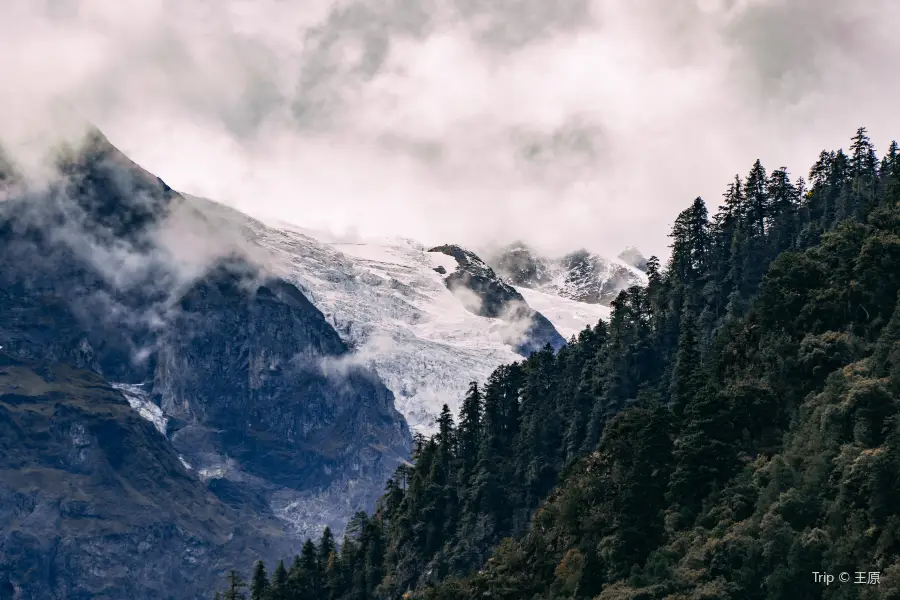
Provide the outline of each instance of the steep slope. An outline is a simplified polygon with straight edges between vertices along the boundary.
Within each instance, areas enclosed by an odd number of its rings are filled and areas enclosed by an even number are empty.
[[[410,435],[404,419],[393,407],[393,396],[372,371],[348,359],[348,348],[322,314],[294,286],[265,271],[241,238],[219,235],[216,224],[157,179],[130,162],[96,132],[82,146],[62,152],[54,179],[36,186],[13,173],[0,206],[0,345],[13,356],[46,364],[60,362],[94,371],[128,391],[135,415],[151,416],[170,437],[170,445],[219,498],[238,510],[282,517],[282,527],[308,536],[327,524],[340,531],[353,512],[372,505],[390,472],[409,453]],[[143,553],[149,569],[165,569],[163,548]],[[116,515],[124,527],[141,514]],[[173,487],[170,502],[179,504],[179,489]]]
[[[155,232],[177,210],[178,196],[167,185],[135,165],[110,145],[98,132],[91,132],[79,149],[65,149],[60,156],[52,181],[29,185],[14,172],[7,178],[6,200],[0,204],[0,299],[5,311],[0,330],[7,352],[48,361],[61,361],[102,372],[115,379],[144,380],[152,371],[152,361],[133,360],[152,337],[152,321],[166,299],[167,292],[176,286],[175,273],[164,265],[169,257],[156,241]]]
[[[721,211],[710,220],[704,200],[696,198],[674,221],[670,264],[644,288],[632,288],[615,303],[610,319],[556,353],[536,353],[522,364],[498,369],[479,393],[473,388],[458,426],[445,419],[438,435],[420,444],[413,464],[400,470],[371,517],[359,520],[355,536],[326,567],[324,576],[280,597],[354,599],[491,600],[884,599],[900,597],[900,306],[900,153],[895,142],[880,162],[862,127],[853,139],[850,153],[822,151],[809,190],[779,169],[768,175],[758,160],[743,183],[731,186]],[[745,198],[739,188],[756,190]]]
[[[488,260],[499,275],[513,285],[537,290],[580,302],[608,305],[622,290],[632,286],[646,284],[646,261],[637,249],[629,248],[622,252],[617,259],[608,259],[582,249],[558,258],[547,258],[537,254],[525,244],[516,243],[494,253]]]
[[[164,436],[131,408],[126,400],[95,373],[58,365],[20,361],[0,352],[0,586],[0,598],[50,599],[201,598],[220,562],[257,556],[270,558],[291,549],[274,519],[227,507],[184,468]]]
[[[168,432],[173,445],[191,465],[248,490],[253,490],[304,535],[327,524],[340,533],[349,516],[361,508],[373,505],[386,478],[409,453],[409,428],[394,408],[392,395],[374,373],[352,363],[346,346],[317,309],[295,287],[279,279],[248,272],[245,262],[222,264],[193,285],[180,300],[172,325],[161,339],[152,396],[168,418]]]

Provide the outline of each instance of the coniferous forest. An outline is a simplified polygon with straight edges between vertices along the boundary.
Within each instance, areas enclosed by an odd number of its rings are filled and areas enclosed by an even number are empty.
[[[299,556],[278,565],[240,565],[215,594],[224,599],[281,600],[384,600],[729,599],[900,598],[900,159],[895,142],[880,159],[862,127],[845,150],[822,152],[804,180],[781,168],[768,172],[758,160],[745,177],[735,176],[714,216],[699,197],[674,220],[668,263],[649,259],[649,285],[624,290],[614,302],[610,320],[585,330],[556,354],[548,347],[522,362],[498,368],[486,382],[472,383],[457,416],[445,408],[433,438],[417,438],[411,463],[398,468],[372,514],[357,513],[341,541],[326,531],[320,540],[307,542]],[[852,573],[850,583],[817,583],[813,572]]]

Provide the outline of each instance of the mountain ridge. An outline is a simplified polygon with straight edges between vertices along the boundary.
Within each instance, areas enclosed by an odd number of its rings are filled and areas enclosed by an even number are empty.
[[[90,133],[81,147],[70,148],[59,157],[57,174],[46,186],[30,187],[29,181],[10,176],[0,211],[0,304],[5,312],[0,323],[0,345],[18,360],[33,361],[39,369],[74,368],[92,371],[129,394],[129,400],[115,391],[123,410],[141,419],[164,444],[168,463],[214,495],[227,509],[276,523],[271,541],[284,538],[291,544],[330,525],[339,533],[353,513],[373,504],[390,472],[408,455],[411,439],[405,420],[393,407],[393,395],[366,366],[347,362],[350,351],[318,309],[301,292],[256,261],[244,240],[213,236],[217,224],[196,211],[185,198],[123,156],[97,132]],[[0,540],[0,571],[10,569],[26,541],[11,536]],[[41,599],[60,596],[46,570],[43,582],[23,579],[13,571],[11,585],[23,589],[52,589],[55,595],[37,594]],[[143,553],[148,568],[127,585],[156,585],[140,579],[168,560],[164,553]],[[0,467],[15,470],[10,460],[26,441],[16,437],[0,457]],[[125,529],[142,518],[137,505],[128,504],[129,512],[115,513]],[[116,579],[109,592],[117,599],[127,595],[124,579]],[[73,586],[88,576],[86,572],[64,571]],[[327,361],[348,363],[338,370],[326,368]],[[11,505],[0,505],[0,512],[16,509]],[[53,566],[54,557],[37,557]],[[177,485],[170,501],[179,502]],[[111,503],[99,512],[115,510]]]
[[[466,307],[465,292],[453,295],[444,278],[459,267],[455,258],[439,252],[427,252],[428,248],[413,240],[399,238],[347,239],[285,223],[264,223],[213,200],[187,197],[223,228],[245,237],[251,244],[262,249],[271,269],[304,293],[317,306],[354,353],[355,359],[374,368],[394,393],[398,408],[416,432],[433,432],[443,403],[457,412],[461,395],[472,380],[483,380],[499,365],[523,360],[510,341],[522,335],[522,329],[498,318],[481,316]],[[534,299],[542,304],[541,312],[553,313],[561,337],[568,338],[609,315],[606,306],[590,305],[542,294]]]
[[[516,242],[507,246],[490,252],[488,261],[502,278],[511,284],[581,302],[609,306],[619,292],[634,285],[646,285],[647,277],[645,272],[647,261],[635,247],[626,248],[616,259],[608,259],[584,249],[574,251],[557,258],[549,258],[539,254],[523,242]]]

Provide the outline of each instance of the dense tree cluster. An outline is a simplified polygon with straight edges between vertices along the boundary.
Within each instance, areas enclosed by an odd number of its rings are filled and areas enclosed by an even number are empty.
[[[669,264],[648,260],[649,285],[624,290],[613,303],[610,321],[585,330],[556,354],[548,348],[519,363],[498,368],[483,386],[472,383],[457,419],[445,407],[435,436],[417,439],[412,463],[399,468],[372,515],[356,515],[338,551],[328,532],[317,546],[310,541],[288,571],[279,564],[270,581],[260,564],[251,583],[253,600],[521,599],[651,599],[900,598],[900,303],[900,156],[895,142],[880,161],[862,127],[847,151],[822,152],[805,181],[780,168],[769,174],[758,160],[745,178],[736,177],[713,218],[699,197],[674,222]],[[812,571],[880,572],[881,585],[824,586],[813,581]]]

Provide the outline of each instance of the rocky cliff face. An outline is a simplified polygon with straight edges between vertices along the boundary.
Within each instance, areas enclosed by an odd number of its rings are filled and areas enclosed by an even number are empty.
[[[404,420],[394,408],[393,396],[374,374],[355,363],[347,348],[319,311],[295,287],[279,279],[265,276],[242,261],[231,261],[218,266],[191,287],[179,301],[173,322],[160,341],[151,396],[168,418],[168,432],[174,446],[198,472],[213,473],[214,477],[256,492],[303,535],[313,534],[326,523],[339,532],[355,510],[373,507],[383,483],[408,454],[410,434]]]
[[[51,365],[18,360],[0,352],[0,598],[12,600],[158,598],[204,598],[212,582],[209,570],[221,570],[220,564],[289,551],[291,546],[272,517],[225,505],[182,464],[164,436],[131,408],[125,398],[95,373],[59,364]]]
[[[469,310],[481,316],[502,319],[510,324],[508,335],[511,345],[515,346],[517,352],[526,356],[548,344],[557,350],[566,342],[545,316],[529,307],[523,296],[513,287],[496,275],[492,268],[473,253],[456,245],[444,245],[430,249],[429,252],[437,252],[453,257],[457,264],[456,269],[443,278],[449,290],[455,293]]]
[[[0,347],[34,370],[84,368],[128,391],[128,399],[92,379],[86,388],[107,390],[98,397],[55,388],[32,402],[38,407],[6,421],[0,464],[7,486],[0,499],[0,517],[11,523],[28,520],[22,534],[0,537],[0,599],[11,588],[22,598],[163,597],[158,581],[180,582],[178,556],[209,562],[197,571],[223,567],[221,553],[189,554],[194,546],[208,548],[233,534],[234,552],[248,551],[256,541],[283,557],[283,534],[310,535],[328,523],[339,531],[356,509],[370,508],[393,468],[409,452],[410,436],[405,422],[393,406],[393,396],[375,375],[356,363],[325,317],[292,285],[272,276],[241,251],[239,241],[224,238],[167,185],[130,162],[97,133],[82,146],[62,153],[56,179],[39,188],[28,184],[6,165],[2,182],[7,200],[0,202]],[[29,478],[36,465],[58,465],[60,453],[81,451],[64,449],[62,439],[41,433],[49,427],[84,427],[91,488],[65,484],[69,466],[54,474],[49,497]],[[106,529],[73,529],[62,538],[54,537],[62,508],[83,505],[88,517],[76,523],[102,523]],[[115,410],[115,420],[86,423],[53,413],[69,404],[69,391],[86,410]],[[127,457],[130,480],[112,474],[134,443],[141,446],[140,464]],[[248,531],[235,525],[249,516],[268,525]],[[118,582],[100,595],[90,595],[104,578]],[[162,427],[131,419],[150,412]],[[210,525],[210,506],[225,516]],[[145,461],[161,463],[157,470],[141,470]],[[124,490],[131,495],[118,506],[113,499]],[[178,509],[206,502],[205,510]],[[192,598],[172,588],[172,598]],[[236,557],[232,564],[247,564],[247,556]],[[156,507],[167,507],[156,520]]]

